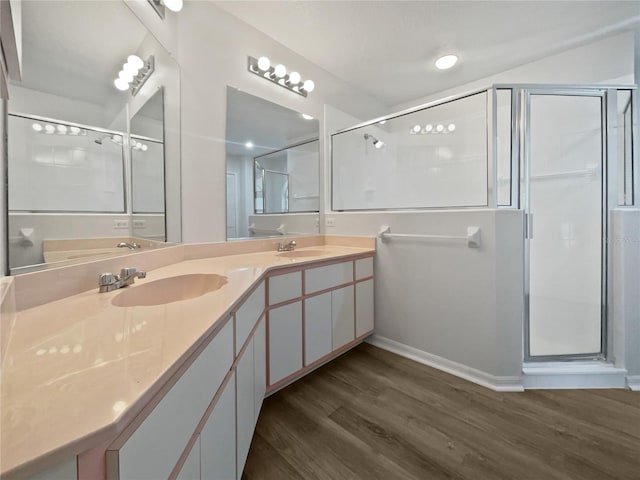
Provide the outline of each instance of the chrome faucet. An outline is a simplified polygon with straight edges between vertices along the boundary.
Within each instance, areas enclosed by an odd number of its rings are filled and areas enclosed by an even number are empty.
[[[101,273],[99,276],[99,293],[109,292],[129,285],[134,283],[136,277],[139,278],[146,278],[146,271],[137,271],[135,267],[122,268],[119,276],[112,273]]]
[[[283,243],[279,243],[278,246],[277,251],[280,252],[293,251],[295,248],[297,244],[295,240],[291,240],[288,244]]]
[[[125,242],[121,242],[116,246],[119,248],[123,248],[125,247],[131,249],[129,250],[134,250],[139,249],[142,247],[140,245],[135,243],[136,242],[130,243]]]

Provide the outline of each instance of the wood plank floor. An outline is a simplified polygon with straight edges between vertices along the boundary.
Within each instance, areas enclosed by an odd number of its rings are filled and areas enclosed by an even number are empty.
[[[521,393],[498,393],[367,344],[363,344],[265,400],[243,476],[244,480],[350,479],[383,480],[406,479],[451,479],[614,480],[640,479],[640,394],[622,390],[538,390]]]

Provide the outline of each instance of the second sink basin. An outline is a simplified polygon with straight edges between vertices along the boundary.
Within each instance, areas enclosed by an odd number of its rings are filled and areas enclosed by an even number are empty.
[[[292,258],[310,257],[322,255],[325,252],[321,250],[301,250],[299,251],[296,250],[292,251],[278,253],[277,256]]]
[[[174,302],[196,298],[205,294],[219,289],[228,283],[228,277],[215,274],[188,274],[156,280],[140,285],[126,288],[120,293],[113,297],[111,303],[116,306],[123,307],[148,306],[162,305]]]

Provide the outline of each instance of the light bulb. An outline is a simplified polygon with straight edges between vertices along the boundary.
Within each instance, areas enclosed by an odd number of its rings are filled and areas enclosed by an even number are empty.
[[[421,131],[422,127],[418,124],[416,124],[412,129],[413,132],[415,133],[419,133]]]
[[[141,148],[143,150],[141,151],[146,151],[148,150],[148,146],[145,144],[143,144]]]
[[[424,132],[431,133],[433,130],[433,125],[431,124],[427,124],[424,129],[426,131]]]
[[[67,126],[63,125],[57,125],[57,131],[61,134],[66,134],[68,129]]]
[[[115,134],[110,138],[116,143],[121,144],[122,142],[122,136],[120,135]]]
[[[294,71],[295,72],[291,72],[289,76],[289,83],[292,85],[296,85],[300,83],[301,79],[301,77],[299,73]]]
[[[450,54],[441,57],[436,60],[435,63],[436,68],[443,70],[448,69],[452,67],[457,63],[458,59],[457,55]]]
[[[252,149],[254,145],[252,142],[248,141],[245,143],[245,147],[248,149]]]
[[[384,142],[380,141],[381,140],[377,140],[374,142],[374,146],[376,149],[380,149],[384,147],[385,146]]]
[[[452,123],[448,125],[447,129],[450,133],[451,132],[455,131],[456,127],[457,126],[453,123]]]
[[[124,63],[123,66],[122,71],[131,76],[134,77],[138,74],[138,70],[139,70],[137,67],[130,63]]]
[[[37,132],[41,132],[43,129],[42,125],[38,123],[33,123],[32,125],[32,129]]]
[[[305,80],[303,84],[303,89],[308,92],[312,92],[315,88],[315,83],[311,80]]]
[[[436,131],[439,133],[443,132],[444,128],[444,125],[440,124],[439,123],[436,127]]]
[[[51,125],[47,124],[44,128],[46,133],[51,134],[53,134],[55,131],[55,127]]]
[[[114,82],[115,87],[119,90],[124,91],[128,90],[129,88],[129,83],[124,80],[121,78],[116,78]]]
[[[118,79],[119,78],[128,83],[132,83],[134,78],[134,75],[124,70],[121,70],[118,75]]]
[[[284,65],[280,64],[279,64],[275,67],[274,72],[275,76],[278,78],[283,78],[286,74],[286,68]]]
[[[127,59],[127,63],[131,65],[138,70],[143,68],[145,64],[144,62],[139,56],[135,55],[129,55]]]
[[[384,125],[386,122],[386,120],[380,120],[382,121],[378,122],[380,125]]]
[[[162,0],[162,1],[166,7],[170,10],[174,12],[179,12],[183,7],[183,0]]]
[[[258,59],[257,63],[258,69],[265,72],[269,70],[271,64],[269,58],[265,56],[263,56]]]
[[[70,133],[74,135],[78,135],[80,132],[80,128],[75,126],[71,126],[73,127],[70,127]]]
[[[312,120],[314,117],[310,115],[306,114],[302,113],[304,114],[301,114],[302,118],[306,120]]]

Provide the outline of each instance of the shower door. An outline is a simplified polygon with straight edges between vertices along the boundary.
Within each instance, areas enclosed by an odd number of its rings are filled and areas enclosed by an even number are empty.
[[[525,337],[525,355],[527,360],[601,359],[605,355],[606,249],[606,174],[604,148],[604,127],[605,98],[602,90],[578,91],[531,91],[524,94],[525,123],[522,202],[526,215],[525,317],[527,330]]]

